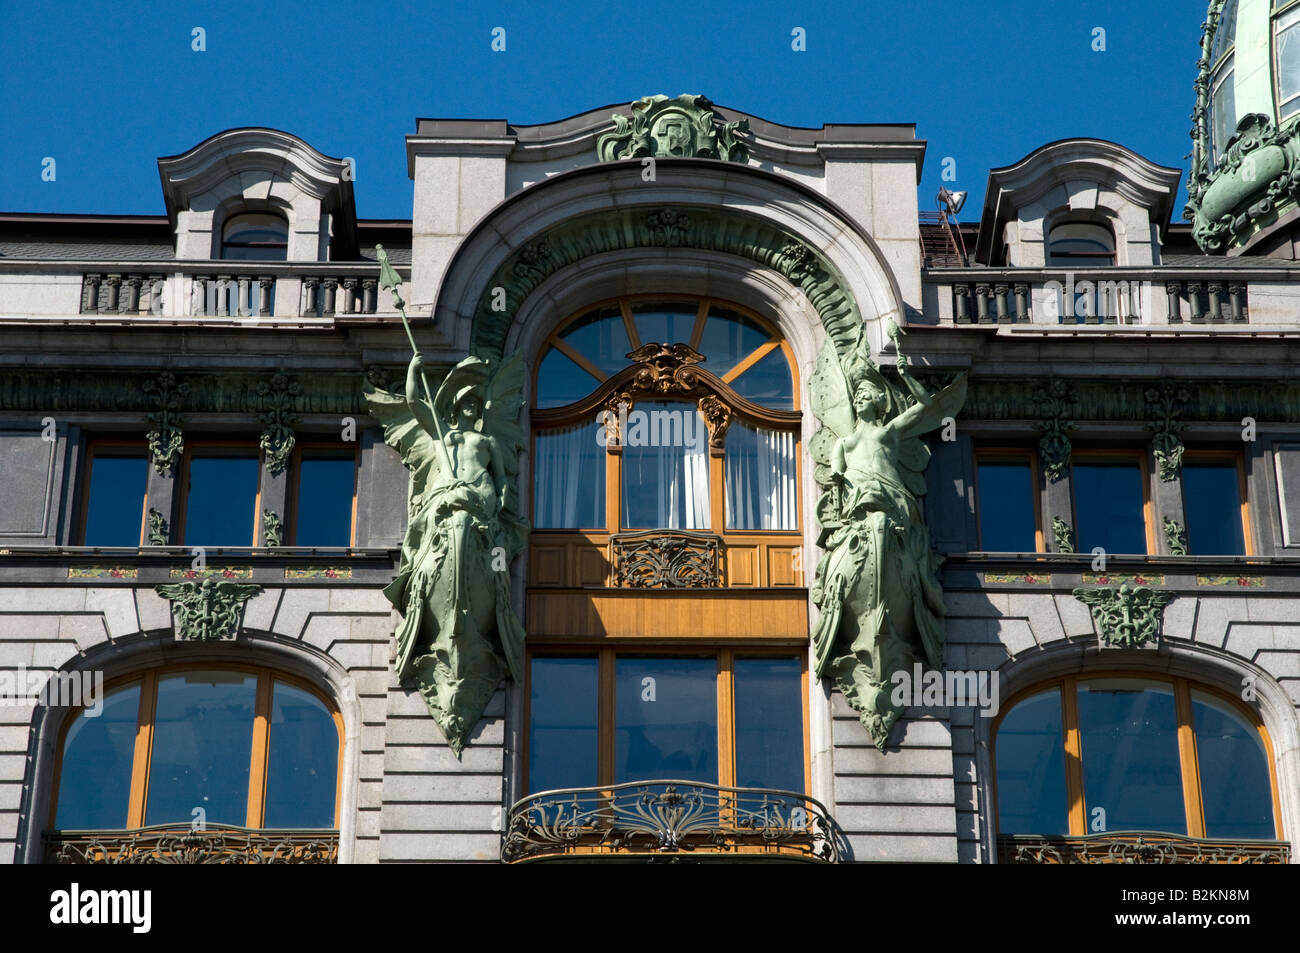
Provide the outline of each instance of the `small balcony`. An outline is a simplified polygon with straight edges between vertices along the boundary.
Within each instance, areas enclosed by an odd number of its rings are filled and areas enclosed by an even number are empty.
[[[338,862],[339,839],[337,830],[251,829],[210,823],[197,831],[188,824],[171,824],[125,830],[67,831],[49,831],[44,836],[45,862],[53,864],[334,864]]]
[[[1204,839],[1154,832],[1124,832],[1076,836],[1011,835],[998,837],[998,863],[1021,864],[1286,864],[1290,862],[1289,844],[1283,841]]]
[[[820,802],[803,794],[767,789],[732,788],[691,781],[664,780],[595,787],[554,790],[531,795],[513,804],[507,819],[502,850],[503,862],[570,861],[685,862],[769,860],[788,862],[838,863],[841,855],[837,829],[828,811]]]

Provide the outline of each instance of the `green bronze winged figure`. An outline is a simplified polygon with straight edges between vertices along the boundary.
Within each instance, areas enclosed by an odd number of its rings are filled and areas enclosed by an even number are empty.
[[[823,554],[816,571],[812,596],[820,614],[812,635],[818,677],[833,677],[878,748],[882,749],[903,708],[892,701],[892,676],[922,659],[930,668],[941,669],[944,641],[942,593],[936,572],[941,558],[932,551],[920,504],[930,452],[922,437],[959,412],[966,399],[967,382],[964,374],[933,395],[912,377],[900,346],[897,369],[903,388],[886,377],[871,357],[865,337],[860,337],[846,354],[839,353],[828,338],[810,382],[813,410],[823,425],[809,444],[821,493],[817,508]],[[890,327],[891,336],[898,342],[898,328]]]
[[[428,385],[418,350],[409,363],[404,395],[373,387],[364,391],[371,413],[383,424],[385,441],[398,451],[408,471],[408,525],[397,576],[383,593],[404,617],[397,630],[396,674],[401,682],[414,682],[452,749],[459,755],[504,676],[522,681],[524,630],[511,605],[509,565],[524,547],[529,527],[520,514],[517,496],[518,458],[525,443],[519,421],[525,372],[519,353],[493,365],[471,355],[452,368],[433,393]],[[381,283],[393,292],[409,336],[410,330],[397,289],[400,280],[380,248]]]

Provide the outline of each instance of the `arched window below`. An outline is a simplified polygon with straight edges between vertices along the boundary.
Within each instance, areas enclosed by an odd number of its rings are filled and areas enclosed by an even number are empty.
[[[1104,226],[1085,222],[1068,222],[1054,226],[1049,233],[1047,262],[1049,266],[1085,268],[1115,265],[1115,241],[1112,232]]]
[[[251,667],[186,666],[150,670],[108,686],[100,703],[68,717],[60,741],[48,844],[51,860],[67,862],[121,861],[126,858],[161,859],[181,847],[173,840],[178,832],[220,835],[220,850],[244,860],[332,860],[336,851],[342,741],[341,715],[312,687],[279,672]],[[277,832],[272,839],[258,836],[269,829]]]
[[[286,261],[287,255],[288,223],[282,216],[266,213],[241,213],[227,219],[222,230],[221,258],[227,260]]]
[[[1244,851],[1276,851],[1281,829],[1274,770],[1265,729],[1252,712],[1229,697],[1186,679],[1127,675],[1067,676],[1022,694],[1004,713],[995,729],[996,792],[1000,854],[1003,860],[1064,860],[1070,852],[1076,860],[1116,859],[1140,837],[1149,842],[1154,833],[1179,860],[1200,850],[1202,859],[1222,859],[1212,851],[1233,849],[1206,845],[1204,841],[1228,842]],[[1104,842],[1099,848],[1082,839],[1090,837]]]

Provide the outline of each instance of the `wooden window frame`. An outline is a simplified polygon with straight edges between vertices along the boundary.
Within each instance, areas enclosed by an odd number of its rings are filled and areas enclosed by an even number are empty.
[[[1201,781],[1193,720],[1192,691],[1199,691],[1227,703],[1258,731],[1266,757],[1272,801],[1275,839],[1283,839],[1283,828],[1276,767],[1270,735],[1259,715],[1230,694],[1213,686],[1178,676],[1120,670],[1099,670],[1040,682],[1013,694],[1003,706],[992,727],[990,748],[991,752],[993,804],[993,824],[999,825],[997,739],[1002,721],[1017,705],[1033,696],[1055,689],[1062,709],[1062,742],[1066,785],[1068,836],[1088,835],[1084,787],[1085,754],[1082,750],[1078,711],[1078,684],[1093,681],[1111,679],[1128,679],[1172,688],[1175,700],[1181,781],[1187,837],[1206,838]],[[1038,832],[1013,832],[1031,834]]]
[[[93,438],[87,442],[86,456],[83,472],[83,487],[77,512],[77,537],[80,545],[86,545],[85,540],[89,511],[94,461],[101,449],[133,450],[138,449],[146,461],[146,477],[141,512],[141,524],[136,546],[145,546],[149,506],[149,471],[153,467],[146,441],[111,438]],[[119,457],[134,456],[134,454],[108,452],[102,455],[108,457]]]
[[[1210,449],[1188,448],[1182,459],[1182,467],[1203,462],[1230,462],[1235,465],[1237,476],[1240,515],[1243,538],[1244,557],[1251,557],[1256,555],[1254,538],[1252,512],[1249,504],[1248,481],[1245,468],[1245,455],[1241,451],[1222,449]],[[1186,523],[1186,488],[1182,481],[1181,466],[1179,480],[1184,510],[1184,523]]]
[[[278,680],[307,692],[322,702],[335,724],[338,742],[333,831],[339,828],[343,786],[345,735],[341,712],[325,693],[308,681],[275,669],[238,663],[193,663],[178,664],[131,673],[111,680],[105,686],[104,695],[138,681],[141,685],[129,799],[125,830],[145,827],[155,718],[157,686],[160,678],[191,671],[239,672],[258,676],[250,758],[249,790],[244,827],[262,830],[264,821],[273,683]],[[69,712],[59,730],[47,826],[52,830],[56,829],[62,767],[67,734],[83,710],[79,707]]]
[[[785,357],[792,381],[792,412],[802,417],[798,368],[788,341],[771,321],[739,304],[715,297],[649,293],[614,297],[589,304],[559,323],[542,345],[532,370],[531,387],[535,400],[542,359],[552,346],[596,378],[598,389],[611,378],[560,339],[562,334],[576,321],[596,310],[619,308],[632,349],[641,345],[632,309],[641,303],[694,304],[697,310],[690,343],[693,348],[698,345],[713,306],[729,309],[751,320],[768,335],[767,340],[742,357],[718,378],[724,387],[717,395],[731,408],[736,418],[748,425],[794,433],[796,461],[802,458],[801,422],[764,420],[762,416],[737,414],[738,405],[750,403],[731,390],[731,382],[778,347]],[[700,530],[722,537],[735,536],[802,536],[803,508],[796,507],[796,528],[789,530],[733,530],[726,527],[725,441],[721,453],[709,453],[709,528]],[[605,523],[601,526],[544,528],[532,530],[534,534],[554,533],[611,535],[648,529],[622,526],[622,448],[610,447],[605,451]],[[533,462],[532,480],[536,482],[537,435],[585,421],[595,409],[581,400],[569,405],[573,412],[560,415],[553,413],[567,408],[546,408],[543,422],[538,422],[539,412],[533,412],[530,430],[530,458]],[[641,392],[629,387],[635,401],[675,402],[672,396]],[[796,466],[796,499],[803,499],[802,467]],[[700,413],[691,400],[683,399],[679,403]]]
[[[1070,494],[1072,528],[1077,543],[1081,538],[1076,499],[1077,490],[1074,472],[1076,460],[1103,462],[1108,459],[1128,461],[1137,460],[1142,490],[1142,509],[1147,553],[1131,555],[1158,555],[1151,476],[1151,472],[1145,450],[1133,448],[1074,448],[1070,458],[1071,479]],[[1109,552],[1108,555],[1130,555]]]
[[[982,463],[1028,462],[1031,477],[1032,507],[1035,524],[1035,553],[1041,554],[1047,552],[1042,507],[1043,498],[1041,488],[1037,453],[1030,449],[1021,447],[992,445],[988,446],[976,446],[974,452],[974,481],[976,509],[976,527],[978,551],[985,552],[980,511],[983,504],[979,481],[979,468]]]
[[[522,778],[527,789],[530,776],[532,663],[537,658],[595,658],[597,662],[597,778],[594,786],[610,787],[614,784],[616,732],[616,701],[615,670],[618,657],[640,657],[715,658],[717,663],[718,779],[715,783],[722,787],[735,787],[735,757],[734,664],[737,658],[782,658],[798,660],[800,672],[804,783],[803,795],[812,791],[811,779],[808,654],[806,646],[777,647],[768,645],[653,644],[623,643],[616,645],[576,642],[553,645],[527,652],[524,688]]]
[[[358,488],[360,475],[360,455],[355,448],[341,447],[336,443],[321,441],[300,441],[295,444],[292,456],[292,479],[286,504],[288,522],[290,530],[291,545],[297,545],[300,495],[303,457],[350,459],[353,463],[353,479],[349,533],[346,548],[352,548],[355,544]],[[261,522],[259,518],[258,545],[266,545],[262,537]]]
[[[263,473],[265,461],[259,443],[253,439],[237,439],[188,440],[185,448],[180,473],[179,487],[176,493],[177,507],[175,539],[183,546],[201,546],[211,549],[231,549],[235,550],[252,549],[259,545],[262,536],[261,519],[261,502],[263,490]],[[252,451],[258,463],[258,483],[253,505],[251,543],[231,546],[187,541],[186,535],[191,483],[191,466],[195,457],[220,457],[223,450]]]

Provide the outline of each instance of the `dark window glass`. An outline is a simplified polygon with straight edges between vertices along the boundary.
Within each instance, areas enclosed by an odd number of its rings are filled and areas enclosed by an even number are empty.
[[[707,427],[694,404],[681,402],[638,402],[629,416],[629,424],[622,455],[621,519],[624,529],[666,528],[675,529],[703,529],[709,526],[709,476]]]
[[[557,349],[553,348],[546,353],[539,368],[536,406],[540,409],[564,406],[585,396],[597,387],[599,382],[594,377]]]
[[[1113,236],[1109,229],[1100,225],[1085,223],[1064,223],[1051,229],[1048,246],[1048,266],[1076,266],[1084,267],[1114,264],[1115,245]]]
[[[185,532],[185,545],[230,546],[252,546],[257,493],[259,484],[259,458],[251,451],[246,454],[232,454],[220,456],[197,456],[190,460]]]
[[[1147,548],[1141,468],[1136,461],[1105,461],[1089,462],[1075,460],[1072,476],[1078,545],[1079,551],[1087,553],[1098,547],[1110,554],[1146,554]]]
[[[534,792],[562,788],[595,786],[599,780],[597,776],[598,744],[598,663],[596,658],[534,658],[531,667],[529,761],[529,791]]]
[[[1187,834],[1175,702],[1172,687],[1150,685],[1133,680],[1117,679],[1079,684],[1078,701],[1087,832],[1147,830]]]
[[[698,310],[697,304],[661,304],[635,304],[631,307],[641,344],[654,343],[669,344],[690,342]]]
[[[89,830],[120,829],[126,827],[138,720],[141,682],[137,681],[109,692],[104,699],[102,711],[93,717],[84,712],[76,716],[65,737],[60,772],[56,827],[63,830]]]
[[[254,724],[257,678],[254,674],[208,671],[182,673],[160,677],[158,683],[146,825],[192,821],[197,816],[209,823],[244,825],[247,820],[252,734]],[[203,815],[194,815],[195,808],[203,808]]]
[[[776,347],[732,381],[731,385],[740,396],[769,408],[781,410],[792,410],[794,406],[791,369],[781,348]]]
[[[1245,555],[1238,470],[1235,462],[1201,463],[1184,461],[1182,468],[1182,479],[1188,547],[1190,555]]]
[[[269,731],[266,787],[263,825],[268,828],[333,828],[335,821],[339,735],[335,721],[328,709],[316,696],[293,685],[277,680],[273,685]]]
[[[91,464],[89,494],[87,502],[84,546],[136,546],[140,544],[148,476],[148,458],[142,451],[128,456],[95,454]]]
[[[1271,784],[1267,757],[1259,731],[1227,703],[1206,693],[1192,690],[1192,702],[1206,836],[1212,838],[1273,839],[1276,835]]]
[[[1035,552],[1037,548],[1035,509],[1038,501],[1029,460],[1019,461],[981,461],[978,465],[978,496],[981,550],[987,552]]]
[[[580,319],[569,326],[562,335],[562,339],[609,376],[631,363],[625,356],[632,350],[620,309],[615,306],[600,309]]]
[[[283,261],[287,259],[287,245],[288,225],[285,219],[275,215],[258,213],[236,215],[228,220],[223,227],[222,258],[229,260],[248,260]]]
[[[698,350],[706,359],[701,366],[719,377],[723,376],[744,358],[770,339],[771,335],[751,319],[737,312],[716,306],[711,309],[702,334]]]
[[[351,528],[355,473],[355,460],[349,457],[304,457],[300,463],[295,544],[299,546],[343,547],[351,545]]]
[[[716,783],[718,776],[717,753],[717,662],[713,658],[618,658],[616,670],[615,783],[654,779],[679,779]]]
[[[1064,835],[1068,833],[1068,804],[1065,781],[1064,742],[1060,695],[1056,688],[1022,701],[1003,718],[997,732],[996,745],[999,828],[1002,834],[1031,833]]]
[[[1211,168],[1220,161],[1229,140],[1235,133],[1238,123],[1235,101],[1235,78],[1234,59],[1230,57],[1215,78],[1215,84],[1212,89],[1210,108],[1210,127],[1211,139],[1210,148]]]
[[[733,679],[735,715],[736,786],[770,788],[791,791],[804,791],[804,773],[801,668],[798,660],[791,658],[738,659],[734,662]]]

